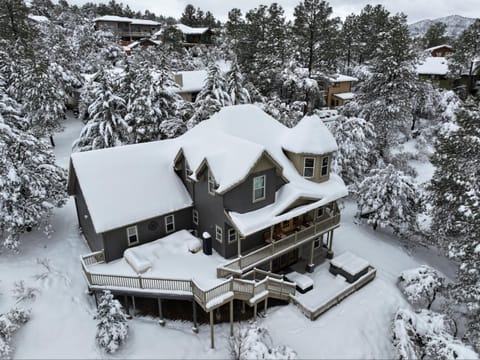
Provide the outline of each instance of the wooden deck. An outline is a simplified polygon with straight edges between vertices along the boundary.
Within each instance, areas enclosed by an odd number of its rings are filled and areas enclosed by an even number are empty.
[[[260,293],[268,292],[268,297],[287,301],[291,301],[289,297],[295,294],[295,284],[283,280],[277,275],[254,269],[247,276],[253,276],[253,280],[229,278],[220,284],[209,289],[203,289],[193,280],[185,280],[145,277],[140,275],[136,276],[129,276],[93,273],[89,270],[89,265],[104,262],[104,253],[100,251],[81,257],[82,268],[90,290],[105,290],[133,292],[150,296],[167,297],[174,296],[178,298],[194,299],[205,311],[209,312],[229,302],[233,299],[248,301],[253,305],[262,300],[250,301],[257,298]],[[260,277],[264,278],[260,281],[255,280]]]
[[[321,234],[334,229],[339,226],[340,219],[340,215],[338,214],[331,217],[314,223],[308,227],[302,227],[300,230],[271,243],[259,249],[237,258],[217,268],[217,277],[237,276],[238,277],[256,267],[282,255],[310,241],[315,237]]]

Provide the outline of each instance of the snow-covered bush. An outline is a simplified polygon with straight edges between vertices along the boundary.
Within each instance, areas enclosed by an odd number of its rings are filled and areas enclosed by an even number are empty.
[[[235,360],[266,359],[296,359],[297,355],[296,352],[287,346],[283,345],[274,347],[272,339],[267,329],[259,326],[255,323],[244,327],[239,327],[233,337],[230,338],[229,346],[231,358]]]
[[[27,286],[26,286],[24,281],[22,280],[14,283],[14,288],[12,291],[14,297],[17,301],[17,303],[26,300],[30,300],[35,299],[36,296],[38,292],[38,289],[33,287]]]
[[[0,314],[0,358],[7,358],[14,350],[10,343],[13,334],[25,323],[29,320],[30,315],[28,310],[18,309],[13,309],[8,312],[4,314]]]
[[[456,327],[454,322],[445,315],[426,310],[415,312],[405,309],[400,309],[395,315],[393,325],[393,344],[400,359],[478,359],[478,354],[458,340],[454,338]]]
[[[97,313],[95,318],[98,321],[96,339],[98,344],[108,353],[114,353],[126,340],[128,333],[127,317],[121,306],[120,302],[114,299],[113,295],[108,291],[104,291],[99,303]]]
[[[391,227],[395,233],[404,235],[411,231],[416,231],[418,227],[416,219],[418,213],[422,210],[421,197],[417,188],[410,177],[405,175],[391,164],[383,168],[372,170],[369,175],[360,184],[358,188],[357,213],[355,217],[367,220],[367,223],[372,225],[375,230],[377,226],[384,227]]]
[[[399,275],[399,286],[409,302],[418,307],[430,309],[438,291],[443,286],[444,278],[437,270],[425,265],[420,266],[420,267],[404,271]]]

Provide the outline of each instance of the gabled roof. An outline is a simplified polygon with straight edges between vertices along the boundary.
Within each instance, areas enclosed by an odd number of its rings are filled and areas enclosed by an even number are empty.
[[[453,47],[449,45],[445,44],[440,45],[436,46],[435,46],[424,50],[427,52],[431,52],[435,50],[443,48],[447,48],[451,50],[453,50]]]
[[[346,82],[353,82],[358,81],[358,78],[353,77],[351,76],[339,74],[334,74],[327,78],[328,80],[329,81],[333,83]]]
[[[140,19],[123,17],[112,15],[106,15],[94,19],[94,22],[102,21],[107,22],[120,22],[129,23],[135,25],[146,25],[157,26],[161,24],[158,22],[146,19]]]
[[[448,66],[448,62],[446,58],[442,57],[428,57],[416,66],[416,74],[433,75],[446,75],[449,69]]]
[[[254,105],[237,105],[223,108],[208,120],[204,121],[179,138],[72,154],[69,184],[69,192],[76,177],[84,196],[96,231],[100,233],[192,206],[192,199],[174,170],[174,162],[181,151],[196,176],[205,164],[209,167],[218,185],[217,192],[222,193],[242,182],[262,156],[269,158],[287,183],[277,191],[275,203],[252,213],[243,214],[229,213],[238,229],[245,235],[270,221],[275,221],[300,210],[302,206],[286,212],[291,204],[301,198],[318,200],[303,207],[314,208],[347,195],[346,187],[338,176],[331,174],[330,180],[320,183],[309,181],[300,175],[285,154],[282,147],[286,141],[295,140],[309,152],[335,151],[337,145],[332,142],[332,138],[318,117],[308,117],[300,122],[299,128],[289,129]]]

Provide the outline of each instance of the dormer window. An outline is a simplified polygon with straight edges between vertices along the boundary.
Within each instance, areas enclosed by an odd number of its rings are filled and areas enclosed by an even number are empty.
[[[253,202],[255,202],[263,200],[266,198],[266,193],[265,189],[266,177],[265,175],[261,175],[253,178]]]
[[[185,159],[185,179],[188,180],[190,175],[192,175],[192,171],[187,161]]]
[[[304,160],[303,176],[306,178],[312,178],[314,175],[315,162],[315,158],[309,157],[305,157]]]
[[[327,156],[323,157],[322,159],[321,176],[327,176],[328,174],[329,161],[329,157]]]

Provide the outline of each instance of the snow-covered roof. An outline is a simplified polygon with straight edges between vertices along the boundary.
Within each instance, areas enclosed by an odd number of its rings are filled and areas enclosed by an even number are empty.
[[[343,100],[352,100],[355,96],[355,94],[351,92],[347,92],[343,93],[337,93],[333,94],[333,96],[337,97]]]
[[[180,31],[185,34],[202,34],[209,30],[209,28],[207,27],[192,27],[182,24],[175,24],[174,26]]]
[[[333,152],[337,150],[337,144],[332,134],[328,129],[320,118],[316,115],[306,116],[293,128],[286,131],[284,137],[281,142],[284,150],[299,154],[325,154]]]
[[[435,46],[424,50],[427,52],[431,52],[435,50],[443,48],[447,48],[451,50],[453,49],[453,47],[449,45],[445,44],[440,45],[436,46]]]
[[[329,77],[328,78],[329,81],[334,83],[345,82],[349,82],[358,81],[358,78],[353,77],[351,76],[339,74],[335,74]]]
[[[36,22],[41,23],[49,23],[50,21],[47,17],[39,15],[33,15],[29,14],[28,17],[30,19]]]
[[[424,61],[417,65],[416,70],[417,74],[440,75],[446,75],[448,72],[448,62],[446,58],[442,57],[427,57]]]
[[[178,149],[178,142],[171,140],[153,142],[71,154],[71,161],[88,208],[96,233],[102,233],[120,227],[172,212],[192,205],[192,200],[180,179],[174,174],[173,159]]]
[[[337,147],[334,139],[317,116],[306,117],[295,128],[289,129],[254,105],[238,105],[224,108],[183,135],[175,139],[72,154],[71,160],[97,233],[103,232],[165,214],[190,206],[192,200],[179,178],[174,172],[174,160],[181,150],[195,176],[207,164],[218,186],[217,193],[223,193],[234,187],[246,178],[259,159],[264,156],[271,160],[287,182],[277,191],[274,203],[255,211],[242,214],[229,211],[229,216],[244,236],[279,222],[346,196],[347,190],[342,180],[334,174],[330,174],[330,179],[322,183],[312,182],[302,177],[282,150],[287,141],[296,152],[323,153],[334,151]],[[313,202],[284,213],[295,200],[306,198]],[[296,140],[302,147],[294,147],[292,140]]]
[[[107,22],[123,22],[130,23],[134,25],[147,25],[156,26],[160,25],[160,23],[155,21],[144,19],[140,19],[123,17],[112,15],[106,15],[94,19],[94,22],[102,21]]]
[[[181,75],[183,84],[179,88],[175,90],[180,93],[194,92],[198,92],[202,89],[207,78],[207,70],[198,70],[194,71],[184,71],[176,72],[175,75]]]

